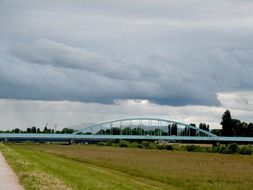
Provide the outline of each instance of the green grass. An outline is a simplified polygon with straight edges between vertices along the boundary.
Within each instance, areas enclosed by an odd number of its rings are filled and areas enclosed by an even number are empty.
[[[15,170],[26,189],[39,189],[49,183],[46,189],[161,189],[212,190],[251,190],[253,186],[253,156],[237,155],[225,155],[213,153],[201,153],[178,151],[147,150],[131,148],[103,147],[84,145],[73,145],[69,146],[63,145],[34,145],[15,145],[1,146],[0,150],[2,151],[10,164]],[[37,176],[32,181],[30,175]]]
[[[55,155],[32,149],[1,146],[1,150],[7,159],[7,160],[16,172],[25,188],[26,189],[50,189],[54,190],[63,189],[81,189],[79,190],[88,189],[126,189],[133,190],[138,189],[142,190],[149,189],[178,189],[162,183],[143,178],[131,176],[127,174],[118,171],[89,164]]]
[[[50,189],[59,189],[66,190],[70,189],[61,180],[44,169],[43,166],[39,165],[36,161],[34,162],[27,158],[27,156],[30,157],[31,153],[27,154],[26,152],[20,152],[13,150],[13,149],[2,144],[0,144],[0,150],[3,154],[7,160],[7,161],[11,166],[17,174],[22,184],[25,188],[26,189],[39,189],[43,190]]]

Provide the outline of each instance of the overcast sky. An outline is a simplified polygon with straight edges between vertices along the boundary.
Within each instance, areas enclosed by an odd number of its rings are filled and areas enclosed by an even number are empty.
[[[218,128],[222,113],[229,108],[235,118],[253,122],[253,1],[247,0],[132,0],[125,1],[111,0],[42,0],[0,0],[0,128],[4,129],[17,127],[24,128],[33,125],[43,127],[48,122],[52,127],[56,122],[60,128],[79,123],[96,122],[132,116],[155,116],[178,120],[185,122],[206,122]]]

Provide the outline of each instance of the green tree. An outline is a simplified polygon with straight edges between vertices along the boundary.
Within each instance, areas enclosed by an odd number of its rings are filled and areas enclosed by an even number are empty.
[[[247,132],[248,136],[253,137],[253,123],[249,123],[248,125]]]
[[[223,130],[219,129],[212,129],[211,132],[212,133],[218,136],[221,136],[221,131]]]
[[[200,129],[204,130],[209,132],[209,125],[208,125],[204,123],[200,123],[199,126]]]
[[[168,135],[171,135],[171,124],[169,124],[168,127]]]
[[[112,128],[111,129],[111,135],[120,135],[120,128],[114,127]]]
[[[132,131],[131,128],[127,127],[128,128],[124,128],[122,132],[123,132],[123,135],[130,135]]]
[[[45,126],[43,132],[43,133],[47,133],[48,131],[47,126]]]
[[[41,133],[40,128],[37,128],[37,133]]]
[[[177,128],[177,124],[172,124],[171,129],[171,135],[173,135],[177,136],[178,129]]]
[[[243,129],[241,127],[241,121],[236,119],[232,119],[232,126],[233,136],[241,136],[243,132]]]
[[[161,129],[157,128],[156,128],[154,132],[154,135],[159,136],[161,136],[163,132]]]
[[[35,126],[34,125],[31,129],[31,133],[36,133],[37,130]]]
[[[15,128],[14,131],[14,133],[20,133],[22,131],[18,128]]]
[[[225,136],[233,136],[233,126],[231,114],[229,110],[226,110],[223,115],[222,118],[222,120],[220,124],[222,125],[222,135]]]
[[[197,134],[196,135],[196,130],[191,128],[188,128],[189,131],[188,132],[189,135],[192,136],[196,136]],[[190,126],[195,127],[196,127],[196,124],[191,123]]]
[[[71,134],[75,132],[75,130],[73,129],[67,128],[63,128],[62,131],[63,134]],[[53,131],[50,129],[48,129],[49,133],[50,133]]]
[[[28,127],[26,131],[27,133],[31,133],[31,128]]]

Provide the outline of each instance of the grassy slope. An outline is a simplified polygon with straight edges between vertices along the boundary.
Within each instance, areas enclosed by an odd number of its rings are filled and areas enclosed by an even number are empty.
[[[69,189],[114,189],[178,189],[165,184],[159,183],[159,182],[143,178],[134,177],[127,174],[106,168],[101,167],[66,158],[35,150],[24,148],[19,146],[17,147],[8,147],[1,145],[0,148],[10,164],[16,172],[26,189],[50,189],[55,190],[62,189],[60,190]]]
[[[98,166],[104,168],[109,168],[116,171],[120,171],[132,176],[136,176],[168,184],[174,187],[180,187],[183,189],[194,189],[199,190],[206,189],[215,190],[220,189],[224,190],[239,189],[250,190],[253,186],[253,156],[233,155],[226,155],[207,153],[174,152],[154,150],[129,149],[108,147],[86,146],[72,146],[50,145],[16,145],[14,149],[26,149],[37,150],[63,156],[75,160],[80,161],[84,164],[90,164],[93,166]]]
[[[30,160],[26,158],[27,154],[21,154],[18,152],[2,144],[0,144],[0,150],[3,154],[8,162],[17,174],[21,183],[25,188],[26,189],[41,189],[39,190],[56,189],[67,190],[71,188],[69,188],[58,178],[54,176],[46,171],[37,163]]]

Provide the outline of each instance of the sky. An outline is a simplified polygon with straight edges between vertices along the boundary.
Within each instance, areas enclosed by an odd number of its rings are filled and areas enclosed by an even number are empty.
[[[33,126],[44,127],[47,122],[50,127],[56,124],[60,128],[66,127],[80,123],[91,123],[129,117],[148,116],[165,118],[190,123],[207,122],[213,128],[218,128],[223,113],[227,108],[231,111],[233,117],[248,122],[253,122],[253,18],[253,1],[247,0],[132,0],[125,1],[111,0],[42,0],[0,0],[0,129],[23,128]]]

